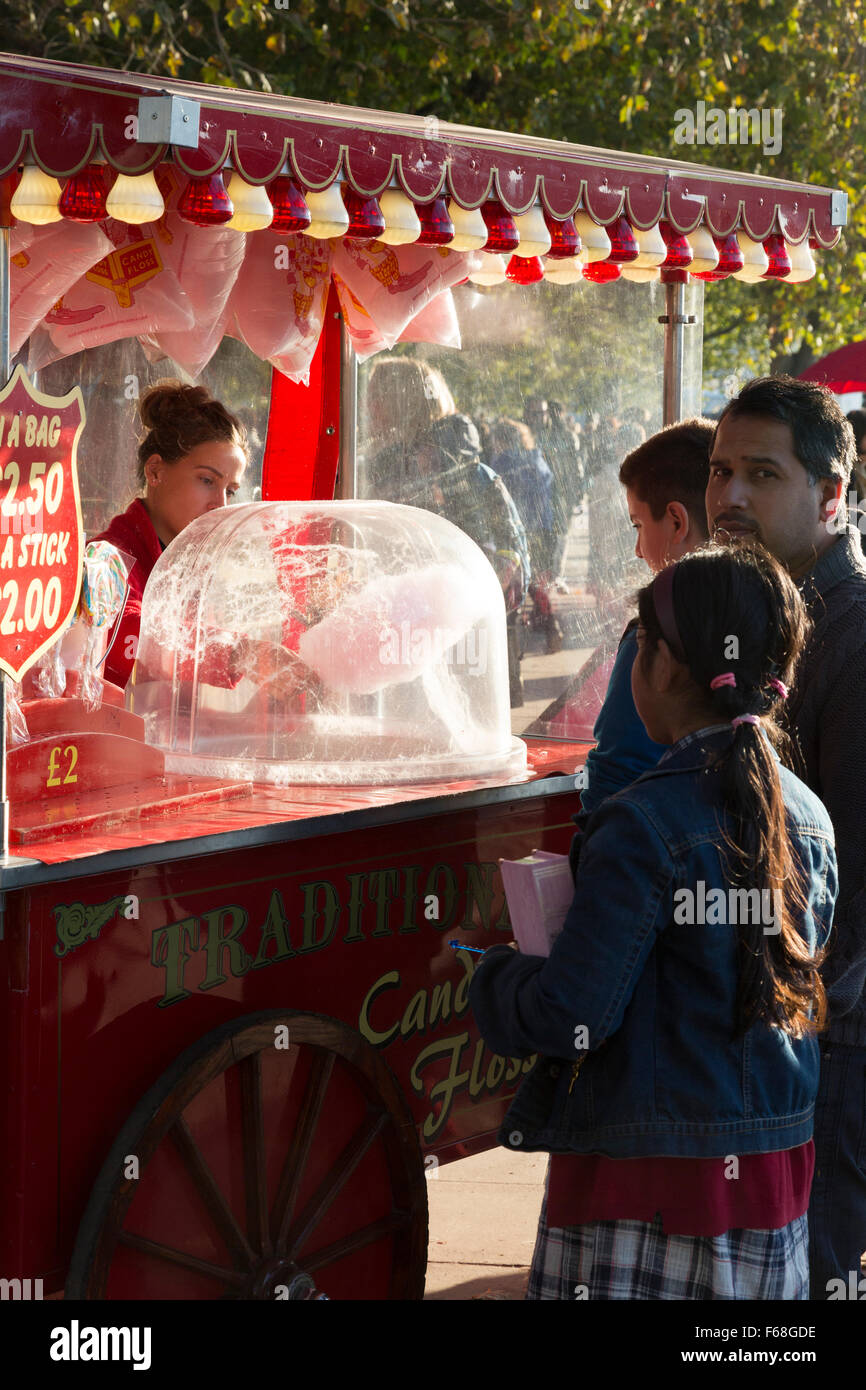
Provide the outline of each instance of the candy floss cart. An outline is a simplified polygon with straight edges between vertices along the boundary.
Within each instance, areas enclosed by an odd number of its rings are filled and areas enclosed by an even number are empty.
[[[703,284],[724,295],[727,280],[807,280],[844,221],[844,199],[832,191],[416,119],[5,56],[0,59],[0,519],[0,660],[4,681],[0,962],[4,1277],[40,1281],[45,1296],[103,1299],[419,1298],[424,1291],[428,1180],[444,1162],[488,1148],[532,1058],[497,1058],[484,1047],[467,1008],[475,948],[511,938],[497,861],[570,846],[584,760],[631,591],[640,577],[615,476],[623,453],[656,427],[699,409]],[[124,691],[102,674],[132,559],[93,539],[133,497],[137,401],[147,385],[166,376],[205,382],[248,426],[251,457],[236,504],[199,517],[166,548],[147,583],[134,671]],[[514,466],[513,439],[525,410],[542,451],[531,488]],[[405,446],[424,409],[445,443],[436,469]],[[388,397],[388,372],[422,391]]]

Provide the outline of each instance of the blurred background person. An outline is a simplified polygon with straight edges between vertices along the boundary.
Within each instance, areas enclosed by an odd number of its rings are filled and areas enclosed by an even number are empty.
[[[501,476],[515,503],[526,528],[529,544],[531,575],[529,593],[533,600],[533,625],[545,632],[548,652],[560,651],[563,643],[562,630],[551,608],[550,591],[554,575],[554,556],[559,539],[554,508],[554,477],[550,467],[538,448],[528,425],[504,417],[494,423],[490,431],[490,465]]]
[[[619,483],[618,469],[622,459],[646,441],[646,433],[642,426],[612,412],[605,423],[600,424],[587,473],[587,496],[589,543],[588,582],[599,606],[612,597],[628,553],[626,538],[628,518]]]
[[[422,508],[444,516],[474,540],[486,554],[502,587],[506,608],[510,694],[512,706],[523,704],[524,696],[520,676],[521,644],[518,617],[530,580],[529,548],[524,523],[503,479],[483,461],[481,440],[474,422],[459,411],[441,373],[421,359],[384,358],[375,365],[370,377],[366,400],[373,451],[369,457],[366,495]]]
[[[583,469],[580,454],[580,442],[577,431],[567,418],[561,402],[551,400],[548,405],[548,421],[543,437],[539,442],[543,455],[553,472],[555,493],[557,500],[557,520],[558,544],[554,559],[554,576],[559,574],[574,512],[581,511],[584,491]]]

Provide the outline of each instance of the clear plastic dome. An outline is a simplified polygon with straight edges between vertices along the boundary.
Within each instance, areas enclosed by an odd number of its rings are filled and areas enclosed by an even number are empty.
[[[505,607],[498,579],[484,552],[447,519],[418,508],[376,501],[356,502],[260,502],[213,511],[191,523],[166,550],[153,570],[145,591],[137,665],[130,688],[132,708],[144,717],[147,741],[167,751],[167,769],[206,776],[277,783],[384,784],[476,777],[515,777],[526,771],[526,745],[511,736]]]

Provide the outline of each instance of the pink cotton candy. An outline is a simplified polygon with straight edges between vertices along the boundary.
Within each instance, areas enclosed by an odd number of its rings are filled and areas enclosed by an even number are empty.
[[[226,332],[240,339],[261,359],[271,361],[288,376],[299,381],[308,372],[322,330],[330,280],[331,247],[329,243],[302,235],[287,237],[262,230],[248,237],[245,258],[227,307]]]
[[[400,336],[400,342],[419,342],[448,347],[457,350],[461,349],[461,335],[452,290],[445,290],[429,302],[409,323]]]
[[[114,248],[99,225],[63,222],[41,226],[15,225],[11,235],[10,299],[11,307],[11,350],[14,354],[56,304],[92,266]]]
[[[371,693],[391,685],[409,682],[443,659],[445,653],[463,637],[483,613],[487,596],[467,591],[465,572],[453,566],[435,564],[400,575],[378,577],[341,603],[329,615],[302,635],[298,645],[299,656],[332,689],[348,693]]]
[[[411,244],[394,247],[379,242],[367,243],[345,238],[335,245],[333,256],[334,277],[350,339],[359,357],[367,357],[383,348],[392,348],[410,324],[438,296],[467,276],[481,261],[474,253],[461,253]]]
[[[166,200],[167,211],[160,223],[160,247],[164,263],[174,273],[194,312],[195,320],[191,327],[178,330],[158,329],[152,339],[160,350],[184,367],[192,376],[197,377],[214,355],[224,335],[228,301],[243,265],[247,241],[247,234],[225,227],[199,227],[183,220],[175,209],[180,190],[175,188]]]
[[[120,339],[189,329],[195,319],[189,299],[166,260],[158,223],[134,228],[110,219],[100,226],[110,242],[108,253],[91,266],[45,315],[44,324],[50,335],[56,356],[63,356]]]

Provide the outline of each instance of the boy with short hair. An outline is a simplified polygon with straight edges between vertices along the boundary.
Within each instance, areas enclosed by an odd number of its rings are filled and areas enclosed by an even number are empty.
[[[715,423],[707,419],[693,418],[664,428],[631,451],[621,465],[619,479],[626,489],[628,512],[637,533],[635,553],[655,573],[708,541],[705,498]],[[631,688],[631,670],[637,653],[636,618],[624,630],[610,678],[607,693],[593,731],[597,746],[587,756],[580,823],[608,796],[616,793],[656,764],[666,749],[650,739],[636,711]]]

